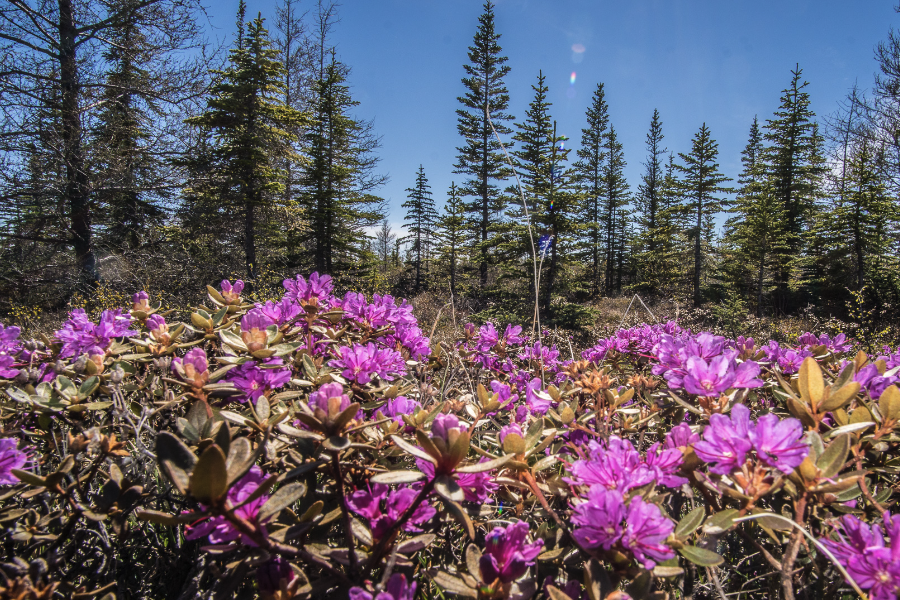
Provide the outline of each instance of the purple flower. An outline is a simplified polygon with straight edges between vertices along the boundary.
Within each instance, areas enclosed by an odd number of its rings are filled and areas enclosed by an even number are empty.
[[[164,318],[158,314],[148,316],[145,322],[147,329],[152,335],[157,336],[168,331],[168,326]]]
[[[461,425],[458,418],[453,414],[447,414],[441,413],[436,416],[432,424],[431,433],[431,437],[439,439],[449,448],[456,440],[464,429]]]
[[[235,398],[240,402],[252,401],[254,405],[260,397],[270,391],[285,386],[291,379],[291,370],[284,367],[283,361],[279,358],[271,358],[262,363],[258,363],[254,361],[249,361],[230,371],[228,381],[244,394]]]
[[[545,367],[552,367],[558,364],[558,360],[559,352],[555,345],[550,348],[543,346],[540,342],[536,342],[533,346],[526,346],[517,357],[521,360],[534,362]]]
[[[60,359],[79,355],[89,348],[95,346],[104,350],[108,348],[114,338],[138,335],[137,331],[129,329],[132,320],[130,315],[126,314],[120,309],[103,311],[99,322],[95,324],[89,320],[83,309],[76,309],[70,312],[69,318],[56,333],[56,338],[63,343],[60,353]]]
[[[238,304],[240,301],[240,295],[244,288],[244,283],[242,280],[238,280],[232,285],[229,280],[223,280],[220,285],[222,297],[225,299],[227,304]]]
[[[349,600],[414,600],[417,584],[414,582],[408,584],[405,575],[398,573],[392,574],[385,587],[384,591],[380,592],[373,596],[373,594],[360,587],[352,587],[349,591]]]
[[[488,497],[499,489],[499,485],[493,480],[489,472],[481,472],[477,473],[455,473],[453,476],[462,489],[466,501],[480,504],[485,502]],[[434,479],[435,475],[435,468],[432,463],[423,459],[416,458],[416,464],[420,471],[426,475],[429,480]],[[479,462],[485,462],[490,459],[486,457],[482,457]]]
[[[313,272],[307,281],[302,275],[296,275],[295,279],[285,279],[282,284],[287,291],[285,296],[293,300],[301,301],[308,304],[316,301],[321,304],[330,304],[326,301],[333,290],[333,281],[330,275],[321,275],[317,272]]]
[[[822,543],[830,550],[862,589],[869,591],[869,597],[875,600],[890,600],[900,596],[900,518],[885,512],[883,516],[883,528],[877,524],[868,524],[851,515],[844,515],[838,523],[838,540],[822,539]]]
[[[518,395],[512,394],[512,388],[509,386],[497,380],[493,380],[490,382],[491,390],[498,395],[497,399],[500,404],[500,408],[504,408],[518,400]]]
[[[750,436],[758,457],[763,464],[771,468],[776,468],[789,475],[803,460],[809,452],[808,446],[802,441],[803,427],[799,420],[791,418],[780,420],[777,415],[770,413],[760,417],[751,431]]]
[[[684,378],[684,388],[690,393],[705,396],[717,396],[731,387],[735,379],[735,375],[730,361],[725,355],[719,355],[711,359],[709,363],[699,356],[690,356],[686,363],[686,374]]]
[[[417,490],[410,488],[403,488],[392,491],[384,484],[372,484],[369,490],[358,490],[352,493],[347,499],[347,504],[350,510],[369,520],[373,538],[379,540],[389,533],[405,512],[412,504],[418,495]],[[428,521],[436,514],[436,510],[429,504],[423,501],[416,509],[403,526],[404,531],[411,532],[421,532],[418,526]]]
[[[12,368],[17,356],[21,350],[21,345],[19,341],[20,332],[20,328],[13,326],[5,326],[0,322],[0,377],[11,378],[15,378],[19,373],[19,369]]]
[[[149,310],[149,294],[145,291],[140,291],[134,294],[133,294],[131,299],[133,304],[132,311],[143,311],[145,312]]]
[[[578,528],[572,533],[578,543],[585,548],[592,548],[601,547],[605,550],[609,550],[620,540],[622,533],[622,522],[626,513],[624,499],[621,492],[601,486],[592,486],[587,495],[586,501],[576,506],[571,520]]]
[[[274,325],[274,321],[261,309],[255,308],[247,312],[242,318],[240,323],[241,329],[241,337],[250,352],[254,352],[263,349],[267,346],[268,336],[267,328]]]
[[[0,485],[13,485],[19,483],[19,479],[11,473],[11,469],[22,469],[28,461],[29,455],[24,451],[18,449],[16,440],[13,438],[0,438]]]
[[[543,546],[543,540],[537,540],[531,544],[525,542],[529,529],[529,524],[520,521],[510,525],[505,529],[498,527],[486,536],[485,543],[485,550],[479,562],[482,583],[490,584],[498,579],[503,583],[511,583],[525,574],[530,566],[535,565],[535,559],[540,553]]]
[[[323,385],[316,391],[309,395],[308,404],[310,408],[319,419],[324,421],[327,416],[335,416],[349,407],[351,403],[349,395],[345,394],[343,387],[340,383],[332,382]]]
[[[531,413],[543,415],[551,408],[552,401],[546,393],[541,390],[542,386],[542,382],[540,378],[535,377],[526,386],[526,403]]]
[[[648,450],[646,455],[645,464],[653,473],[656,480],[665,487],[676,488],[688,482],[686,478],[680,477],[677,473],[683,462],[683,453],[678,449],[661,449],[661,443],[655,443]]]
[[[671,520],[664,516],[658,506],[644,501],[642,497],[636,496],[630,501],[625,518],[626,524],[622,537],[622,545],[631,551],[637,561],[649,570],[654,568],[657,562],[661,562],[674,557],[676,553],[663,542],[673,533],[675,525]]]
[[[181,379],[195,387],[201,387],[207,384],[209,380],[208,361],[205,351],[200,348],[191,348],[183,358],[175,357],[172,360],[171,366]]]
[[[732,383],[732,387],[737,388],[755,388],[763,386],[764,382],[758,378],[761,370],[759,364],[753,361],[747,360],[738,365],[734,372],[735,378]]]
[[[365,345],[356,344],[352,347],[342,346],[337,351],[337,358],[331,361],[331,365],[338,368],[342,368],[342,377],[362,385],[369,383],[376,376],[387,381],[393,380],[396,375],[404,373],[406,368],[405,362],[399,352],[388,348],[379,349],[371,342]]]
[[[271,322],[281,327],[292,323],[302,310],[301,306],[290,297],[285,296],[278,302],[268,301],[264,304],[256,303],[256,309]]]
[[[383,415],[392,419],[399,424],[403,424],[402,414],[412,416],[422,406],[418,401],[410,399],[405,396],[398,396],[389,400],[380,409]]]
[[[257,582],[260,590],[263,594],[272,595],[281,590],[283,581],[285,587],[291,583],[296,578],[296,574],[291,567],[290,563],[279,556],[275,556],[258,567],[256,572]]]
[[[524,439],[524,436],[521,428],[517,423],[513,423],[502,427],[499,433],[499,440],[501,445],[505,439],[508,435],[512,433],[516,434]]]
[[[750,422],[750,411],[746,406],[739,404],[732,408],[730,419],[723,415],[714,414],[710,418],[710,423],[703,433],[703,441],[694,444],[694,451],[700,459],[711,464],[710,473],[726,475],[742,467],[748,455],[753,449],[760,463],[770,468],[776,468],[785,473],[790,473],[801,463],[808,453],[808,448],[802,440],[803,428],[799,420],[791,418],[781,420],[775,415],[770,413],[759,418],[755,425]]]
[[[250,538],[242,534],[223,515],[205,518],[199,522],[185,528],[185,539],[192,540],[207,536],[210,544],[223,544],[231,542],[240,538],[242,543],[255,547],[256,543]],[[255,465],[227,491],[227,502],[230,507],[235,507],[246,501],[256,490],[265,477],[261,468]],[[257,498],[234,510],[234,514],[258,526],[265,536],[265,523],[258,520],[259,511],[268,499],[268,495],[262,494]]]
[[[671,449],[691,447],[700,440],[700,436],[692,431],[689,425],[683,422],[671,430],[667,435],[664,446]]]
[[[524,339],[521,335],[522,327],[517,325],[508,324],[504,332],[501,342],[506,346],[515,345],[520,345],[524,343]]]
[[[697,442],[694,446],[695,452],[700,459],[711,464],[710,472],[720,474],[727,474],[739,468],[745,461],[747,453],[753,448],[750,438],[750,411],[746,406],[738,404],[733,407],[730,418],[720,414],[713,414],[710,418],[710,422],[703,432],[703,441]]]
[[[623,493],[654,481],[663,474],[660,465],[650,466],[642,458],[631,442],[612,435],[606,443],[591,440],[588,444],[589,452],[587,458],[575,461],[569,468],[572,477],[563,480],[575,485],[601,486],[607,489],[619,491]]]

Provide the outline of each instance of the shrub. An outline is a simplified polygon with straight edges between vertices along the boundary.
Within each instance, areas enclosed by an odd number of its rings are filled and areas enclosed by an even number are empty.
[[[0,538],[9,556],[1,566],[0,598],[101,597],[237,597],[405,600],[451,595],[475,598],[653,598],[700,593],[839,597],[850,589],[884,599],[900,592],[900,520],[889,511],[895,497],[900,436],[900,351],[869,358],[844,336],[802,334],[794,345],[692,332],[675,322],[631,327],[601,338],[578,356],[516,326],[466,325],[459,340],[430,344],[407,303],[388,296],[334,295],[330,276],[287,279],[279,301],[246,302],[241,281],[208,289],[209,304],[192,310],[189,323],[174,323],[143,291],[133,295],[131,308],[109,308],[96,319],[77,309],[52,337],[23,341],[17,328],[0,326],[0,383],[4,432],[0,442]]]

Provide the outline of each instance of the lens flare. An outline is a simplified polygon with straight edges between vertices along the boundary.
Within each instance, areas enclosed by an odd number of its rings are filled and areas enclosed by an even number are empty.
[[[579,54],[584,53],[586,49],[584,45],[580,43],[576,43],[572,45],[571,49],[573,53]]]
[[[570,85],[574,85],[576,81],[576,73],[577,72],[573,71],[570,76]]]

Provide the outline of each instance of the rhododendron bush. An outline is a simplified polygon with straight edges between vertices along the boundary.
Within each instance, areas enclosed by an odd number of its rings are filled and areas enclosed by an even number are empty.
[[[849,339],[805,334],[792,345],[692,332],[672,322],[621,330],[578,354],[546,344],[543,334],[514,325],[465,325],[455,343],[431,344],[407,303],[388,296],[337,295],[327,274],[285,280],[283,298],[256,305],[243,301],[243,282],[223,282],[182,324],[138,291],[131,307],[104,312],[96,322],[77,309],[54,334],[24,341],[16,327],[0,325],[0,385],[3,434],[0,438],[0,598],[350,598],[354,600],[407,600],[432,597],[590,599],[691,597],[894,598],[900,593],[900,515],[896,515],[900,432],[900,350],[867,357]]]

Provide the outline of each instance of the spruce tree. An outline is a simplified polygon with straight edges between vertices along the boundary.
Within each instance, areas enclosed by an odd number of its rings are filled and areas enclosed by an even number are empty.
[[[373,172],[378,162],[374,152],[380,141],[373,135],[371,123],[352,118],[350,111],[360,103],[352,99],[346,81],[347,67],[336,60],[333,50],[314,89],[313,114],[315,125],[307,129],[304,142],[309,162],[301,179],[300,201],[306,212],[309,228],[300,233],[298,247],[311,250],[312,260],[307,268],[343,278],[351,275],[354,265],[368,258],[360,240],[366,236],[365,229],[379,223],[384,215],[383,199],[371,193],[387,179]]]
[[[604,192],[603,176],[607,153],[605,146],[609,125],[608,107],[606,102],[603,83],[599,83],[593,95],[591,104],[586,113],[587,127],[582,129],[581,144],[576,153],[579,159],[574,165],[580,194],[582,211],[579,220],[583,233],[579,255],[582,261],[587,264],[591,295],[596,296],[600,293],[603,256],[603,233],[600,227],[600,215],[602,199]]]
[[[292,154],[290,143],[294,138],[290,130],[308,123],[308,116],[283,103],[283,66],[278,59],[278,50],[272,49],[262,18],[258,17],[247,25],[246,38],[241,31],[236,48],[230,52],[230,68],[216,73],[221,77],[214,87],[205,113],[187,121],[214,133],[216,140],[214,152],[224,190],[210,190],[196,197],[208,202],[231,201],[242,222],[242,238],[247,277],[252,281],[256,279],[258,272],[257,247],[258,223],[260,212],[275,202],[283,187],[283,174],[276,164],[277,157]],[[225,192],[220,196],[215,195],[216,191]]]
[[[571,188],[572,173],[566,166],[569,150],[564,147],[566,138],[557,134],[556,124],[549,112],[551,104],[547,99],[546,77],[540,71],[536,85],[532,86],[535,96],[527,108],[525,121],[515,124],[518,130],[514,136],[518,149],[514,154],[528,210],[528,216],[519,206],[509,212],[512,219],[508,225],[505,246],[512,263],[510,267],[513,280],[530,282],[534,293],[534,278],[541,277],[539,294],[542,313],[549,318],[552,295],[558,290],[559,274],[567,260],[562,259],[573,244],[575,227],[572,217],[574,198]],[[535,254],[540,272],[535,274]]]
[[[756,116],[751,126],[748,142],[741,154],[743,169],[738,181],[740,186],[736,198],[729,211],[733,216],[726,223],[726,247],[730,254],[725,266],[729,273],[727,278],[749,292],[754,291],[756,314],[760,318],[763,313],[764,297],[771,278],[777,265],[776,258],[784,249],[784,230],[785,218],[782,204],[778,201],[765,170],[763,139]]]
[[[837,283],[843,287],[859,291],[874,280],[883,279],[889,268],[896,265],[896,255],[891,249],[895,247],[900,215],[897,205],[888,193],[884,180],[880,174],[884,167],[883,160],[873,148],[869,140],[863,139],[850,153],[846,174],[846,186],[843,201],[838,197],[828,218],[835,243],[828,261],[845,266],[837,271],[843,275]]]
[[[622,144],[618,140],[614,127],[610,125],[609,131],[604,140],[604,146],[606,153],[606,160],[603,165],[602,178],[602,194],[599,219],[600,227],[603,232],[603,237],[605,258],[604,291],[608,297],[621,292],[622,273],[628,214],[626,208],[629,201],[629,187],[624,174],[626,163]]]
[[[460,191],[455,182],[451,182],[443,215],[438,219],[439,245],[438,251],[441,264],[445,264],[449,278],[451,295],[457,297],[457,284],[459,273],[459,266],[467,240],[468,230],[466,226],[465,208]]]
[[[805,90],[809,83],[802,80],[802,71],[798,65],[792,72],[791,84],[782,93],[780,105],[773,118],[766,122],[764,138],[768,145],[765,151],[765,159],[769,184],[784,214],[784,250],[780,253],[778,270],[776,274],[779,308],[784,311],[789,310],[792,306],[788,290],[804,251],[804,232],[814,210],[819,193],[820,179],[824,171],[821,153],[821,141],[816,134],[815,114],[811,111],[809,94]]]
[[[731,180],[719,172],[719,166],[716,160],[718,156],[718,144],[711,137],[710,132],[704,122],[693,138],[691,152],[687,154],[679,153],[682,164],[676,165],[676,169],[684,175],[681,184],[685,215],[690,217],[692,221],[688,236],[693,243],[693,251],[692,288],[694,305],[699,307],[702,302],[701,278],[704,261],[704,240],[709,247],[711,223],[716,214],[721,211],[723,198],[719,195],[731,193],[732,189],[721,185]]]
[[[152,85],[149,74],[143,65],[150,59],[145,36],[139,26],[136,0],[125,0],[120,4],[130,7],[117,26],[110,30],[110,45],[103,57],[113,66],[107,75],[103,93],[103,110],[100,114],[92,145],[95,200],[103,209],[100,213],[107,228],[101,238],[104,243],[119,251],[137,248],[143,241],[148,227],[153,223],[160,223],[164,213],[148,190],[155,187],[154,172],[161,167],[146,146],[151,115],[146,112],[156,108],[150,98]]]
[[[667,151],[662,142],[664,138],[659,111],[654,110],[646,140],[647,158],[636,198],[637,225],[639,226],[639,237],[638,241],[640,253],[637,257],[637,267],[638,287],[645,290],[655,290],[659,282],[659,267],[662,261],[659,251],[662,242],[664,221],[662,217],[662,194],[665,181],[664,166],[664,158]]]
[[[414,294],[422,290],[422,278],[423,264],[428,260],[430,253],[434,228],[437,220],[437,214],[427,178],[421,164],[416,175],[415,187],[407,188],[408,200],[401,205],[407,210],[405,221],[408,234],[403,240],[410,242],[415,273]]]
[[[478,235],[472,259],[479,265],[481,289],[487,287],[491,248],[494,243],[494,227],[505,206],[499,186],[495,183],[504,180],[512,174],[506,164],[501,145],[494,133],[503,136],[510,134],[512,130],[503,123],[513,119],[506,111],[509,105],[509,96],[503,80],[510,69],[499,45],[500,34],[494,31],[494,5],[489,1],[484,3],[484,12],[479,18],[479,25],[468,53],[469,64],[464,65],[466,76],[461,80],[467,91],[458,100],[464,107],[457,110],[458,122],[457,128],[464,141],[463,145],[457,148],[458,154],[453,172],[467,176],[460,189],[463,195],[473,200],[466,206],[471,225]]]

